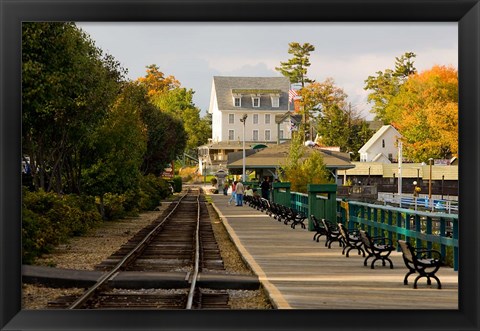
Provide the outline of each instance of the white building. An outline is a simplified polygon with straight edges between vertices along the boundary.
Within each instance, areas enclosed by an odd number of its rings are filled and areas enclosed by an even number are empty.
[[[291,139],[291,122],[289,116],[284,116],[289,109],[288,94],[290,85],[288,77],[229,77],[213,76],[210,104],[208,112],[212,114],[212,142],[236,142],[243,141],[243,124],[240,120],[245,113],[247,117],[245,124],[245,141],[250,143],[275,143],[282,140]],[[279,119],[283,120],[279,123],[275,123]],[[293,102],[291,106],[293,111]]]
[[[393,161],[398,161],[398,147],[397,140],[403,136],[391,125],[384,125],[371,137],[359,151],[360,157],[360,162],[373,162],[390,163]]]

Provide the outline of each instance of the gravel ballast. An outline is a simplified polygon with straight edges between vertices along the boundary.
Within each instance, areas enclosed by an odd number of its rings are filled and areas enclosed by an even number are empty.
[[[161,205],[157,211],[146,212],[136,217],[131,217],[119,220],[105,222],[85,236],[72,238],[68,243],[55,248],[53,252],[36,260],[35,265],[47,266],[60,268],[82,270],[94,270],[95,265],[106,259],[123,245],[137,232],[160,216],[170,203],[166,202]],[[223,224],[211,205],[207,204],[214,232],[217,239],[227,273],[253,275],[252,271],[244,263],[235,246],[231,241]],[[23,284],[22,299],[22,309],[48,309],[48,302],[53,300],[60,296],[81,294],[85,289],[76,288],[60,289],[31,284]],[[232,309],[272,309],[264,289],[254,291],[238,290],[228,290],[230,297]]]

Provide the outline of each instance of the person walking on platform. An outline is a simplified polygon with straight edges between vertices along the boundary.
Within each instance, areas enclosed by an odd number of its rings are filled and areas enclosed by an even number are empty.
[[[270,177],[264,177],[264,181],[262,182],[260,186],[261,188],[262,198],[269,200],[270,185],[269,178]]]
[[[236,186],[236,206],[243,206],[244,184],[240,181],[239,180]]]
[[[232,185],[232,190],[230,199],[228,201],[228,205],[230,205],[232,201],[236,201],[236,189],[237,181],[234,181]]]

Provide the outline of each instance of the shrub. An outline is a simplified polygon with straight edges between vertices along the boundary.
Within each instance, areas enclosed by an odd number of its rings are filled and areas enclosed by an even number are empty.
[[[140,202],[142,198],[142,192],[140,188],[133,190],[129,190],[123,194],[124,198],[123,206],[125,211],[126,215],[131,216],[137,216],[140,210],[142,209],[140,205]]]
[[[163,179],[152,174],[150,174],[141,178],[139,197],[140,197],[139,204],[141,210],[152,210],[159,205],[161,200],[165,198],[171,194],[168,182]]]
[[[25,264],[31,264],[36,257],[46,253],[50,252],[52,248],[60,242],[60,238],[57,234],[56,229],[47,217],[39,215],[28,209],[23,208],[22,215],[22,262]]]
[[[46,192],[42,190],[35,192],[30,192],[26,189],[23,190],[22,213],[22,256],[25,263],[31,263],[34,258],[42,254],[50,252],[53,247],[65,241],[72,236],[83,234],[100,222],[101,218],[96,208],[93,197],[73,195],[65,195],[61,196],[51,192]]]
[[[111,193],[106,193],[103,198],[104,206],[104,220],[111,220],[124,218],[127,214],[123,205],[127,198],[123,195]]]
[[[182,191],[182,178],[178,176],[175,176],[173,179],[173,184],[174,192],[178,193]]]

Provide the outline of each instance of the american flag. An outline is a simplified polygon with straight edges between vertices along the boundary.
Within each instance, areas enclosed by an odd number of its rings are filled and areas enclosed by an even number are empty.
[[[293,100],[291,99],[295,99],[293,98],[298,95],[296,91],[292,89],[290,89],[289,92],[289,103]]]
[[[295,123],[290,119],[290,129],[291,133],[293,131],[297,131],[297,127]]]

